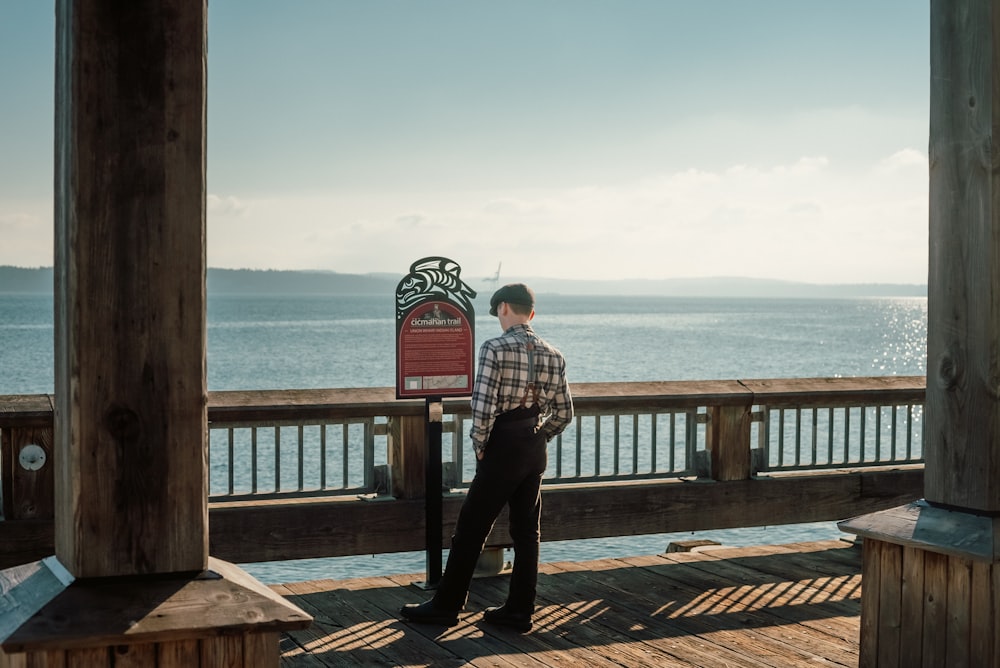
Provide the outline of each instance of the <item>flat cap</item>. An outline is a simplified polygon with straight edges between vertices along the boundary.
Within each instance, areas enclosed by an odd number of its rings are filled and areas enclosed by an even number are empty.
[[[523,305],[533,307],[535,303],[535,298],[534,293],[529,287],[522,283],[515,283],[505,285],[496,291],[490,299],[490,316],[496,316],[499,304],[503,302]]]

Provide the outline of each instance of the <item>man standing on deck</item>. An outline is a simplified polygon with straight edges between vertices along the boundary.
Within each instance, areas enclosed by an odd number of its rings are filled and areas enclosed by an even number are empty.
[[[525,285],[519,283],[502,286],[490,299],[490,315],[497,316],[504,334],[484,342],[479,351],[478,371],[471,399],[472,425],[470,434],[477,459],[477,471],[460,512],[444,574],[433,598],[421,604],[406,604],[400,614],[409,621],[451,626],[458,623],[458,612],[464,607],[476,563],[495,521],[505,504],[509,506],[509,527],[515,553],[507,600],[502,606],[487,608],[482,619],[486,622],[510,627],[522,632],[530,631],[535,602],[540,540],[541,481],[547,462],[546,442],[563,431],[573,418],[573,405],[566,378],[564,358],[560,352],[537,336],[529,323],[534,316],[534,292]]]

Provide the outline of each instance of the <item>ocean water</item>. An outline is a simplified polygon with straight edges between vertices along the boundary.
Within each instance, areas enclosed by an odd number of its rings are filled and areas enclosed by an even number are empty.
[[[540,294],[536,307],[535,330],[565,354],[570,382],[732,379],[900,375],[921,375],[926,372],[926,298],[764,299],[649,297],[590,297]],[[392,296],[376,297],[210,295],[208,302],[208,385],[210,390],[394,386],[395,381],[394,304]],[[51,393],[54,387],[52,297],[33,295],[0,295],[0,394]],[[661,552],[672,539],[707,538],[732,546],[842,537],[833,522],[806,525],[759,527],[693,533],[542,543],[543,561],[580,560]],[[425,571],[423,552],[246,565],[246,569],[264,582],[285,582],[325,577],[340,578]],[[497,320],[487,315],[488,305],[481,297],[476,304],[476,344],[500,332]]]

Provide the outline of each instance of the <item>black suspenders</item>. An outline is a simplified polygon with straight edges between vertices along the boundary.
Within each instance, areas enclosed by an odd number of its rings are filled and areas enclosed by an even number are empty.
[[[527,366],[528,381],[520,402],[520,408],[525,408],[527,405],[528,394],[531,393],[533,405],[537,406],[538,402],[538,389],[536,383],[536,373],[534,355],[534,342],[529,338],[525,345],[528,359],[528,368]]]

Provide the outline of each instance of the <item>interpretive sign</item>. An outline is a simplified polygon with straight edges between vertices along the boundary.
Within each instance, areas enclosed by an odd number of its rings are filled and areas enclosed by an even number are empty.
[[[471,395],[473,378],[474,315],[472,300],[477,294],[460,279],[460,266],[450,259],[436,256],[421,259],[411,265],[409,274],[401,280],[396,289],[397,381],[397,398],[425,397],[426,446],[425,477],[425,536],[427,568],[426,588],[436,588],[442,576],[442,463],[441,447],[443,408],[443,396]]]
[[[473,380],[474,312],[472,300],[477,293],[460,279],[460,266],[445,257],[427,257],[412,263],[409,274],[401,280],[396,289],[397,398],[460,396],[471,394]]]

